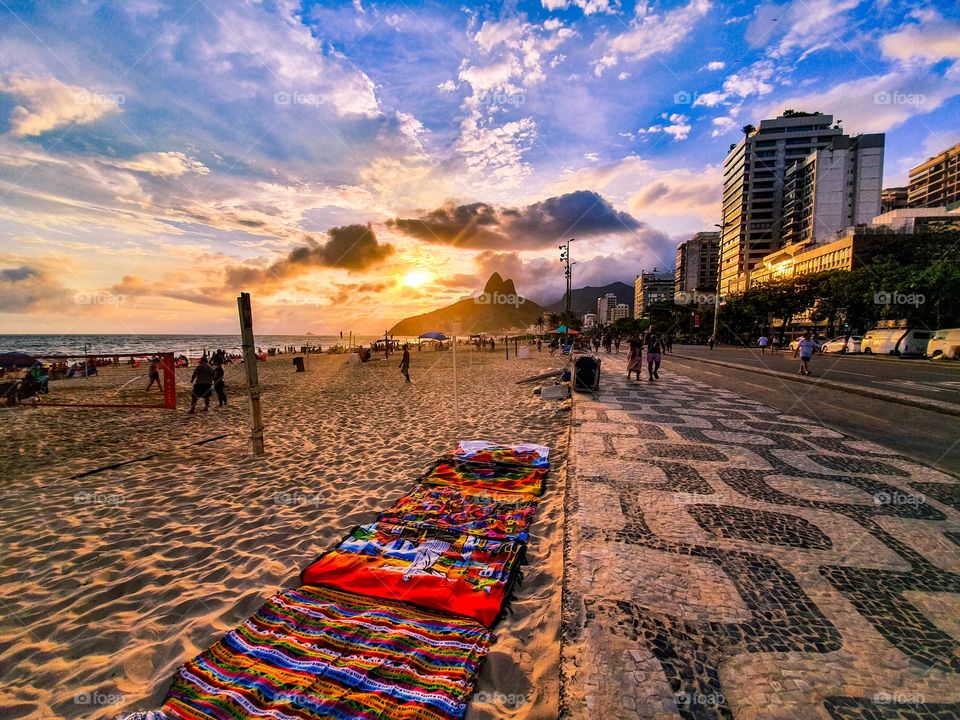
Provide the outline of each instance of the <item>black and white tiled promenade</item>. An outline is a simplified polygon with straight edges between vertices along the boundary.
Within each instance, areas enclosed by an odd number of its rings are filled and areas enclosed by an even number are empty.
[[[746,398],[669,373],[669,355],[660,382],[626,382],[624,361],[604,358],[601,393],[575,395],[568,475],[564,605],[563,704],[566,718],[805,719],[960,718],[960,481],[886,449],[825,428],[811,416],[790,416]]]

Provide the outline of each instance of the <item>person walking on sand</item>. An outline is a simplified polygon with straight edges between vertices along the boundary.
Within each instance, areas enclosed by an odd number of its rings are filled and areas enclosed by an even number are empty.
[[[641,381],[641,374],[643,366],[642,356],[643,352],[643,344],[639,337],[634,336],[629,339],[629,348],[627,362],[627,376],[628,382],[632,373],[636,373],[637,380]]]
[[[408,344],[404,344],[402,356],[399,367],[401,373],[405,378],[405,383],[409,383],[411,382],[409,374],[410,356]]]
[[[148,373],[149,377],[149,382],[146,390],[150,390],[155,382],[156,383],[159,391],[162,392],[163,390],[160,379],[159,366],[158,360],[154,358],[150,361]]]
[[[209,363],[205,354],[200,359],[191,377],[193,388],[191,402],[191,407],[187,414],[193,414],[196,410],[197,401],[202,398],[204,401],[204,412],[208,411],[211,397],[215,373],[214,369]]]
[[[537,351],[538,353],[542,352],[542,339],[538,338],[537,341]]]
[[[758,346],[760,349],[761,355],[764,355],[766,350],[769,345],[769,338],[765,335],[761,335],[758,341]]]
[[[615,353],[619,353],[620,349],[621,341],[621,339],[619,335],[618,335],[614,337],[614,349]]]
[[[650,333],[647,339],[647,353],[648,381],[659,380],[659,370],[662,359],[662,343],[658,334]]]
[[[225,391],[225,375],[222,360],[218,359],[214,365],[214,379],[213,386],[218,398],[218,407],[223,407],[227,405],[227,397]]]
[[[794,359],[799,355],[800,359],[800,367],[797,374],[809,376],[811,373],[809,367],[809,363],[815,349],[815,344],[811,338],[810,332],[805,332],[802,337],[798,342],[797,347],[794,353]]]

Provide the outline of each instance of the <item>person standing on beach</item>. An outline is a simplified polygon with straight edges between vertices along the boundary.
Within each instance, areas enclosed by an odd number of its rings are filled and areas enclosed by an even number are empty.
[[[227,405],[227,397],[225,391],[224,369],[223,368],[222,361],[218,359],[215,363],[214,368],[214,381],[213,386],[218,398],[218,406],[221,407]]]
[[[159,391],[162,392],[163,390],[160,379],[158,360],[155,358],[150,360],[148,375],[149,373],[149,382],[146,390],[149,391],[155,382],[156,383]]]
[[[613,340],[614,344],[614,349],[615,353],[619,353],[620,349],[621,339],[619,335],[616,335]]]
[[[408,344],[403,344],[403,351],[401,361],[399,366],[401,373],[405,378],[405,383],[409,383],[411,382],[409,374],[410,356]]]
[[[192,375],[191,380],[193,387],[191,403],[191,407],[187,414],[193,414],[196,410],[197,401],[202,398],[204,401],[204,411],[208,411],[211,398],[215,372],[213,368],[208,361],[205,354],[200,360]]]

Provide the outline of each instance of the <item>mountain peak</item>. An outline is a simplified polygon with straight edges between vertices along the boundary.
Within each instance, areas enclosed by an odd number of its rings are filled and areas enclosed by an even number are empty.
[[[483,294],[487,296],[491,296],[495,293],[503,295],[513,296],[517,295],[515,285],[512,279],[504,280],[498,272],[494,272],[490,277],[484,287]]]

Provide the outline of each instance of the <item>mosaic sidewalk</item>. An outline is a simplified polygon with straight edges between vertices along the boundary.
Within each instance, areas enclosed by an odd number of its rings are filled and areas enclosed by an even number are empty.
[[[604,357],[601,393],[575,396],[569,463],[564,602],[563,699],[565,718],[806,719],[960,718],[960,481],[879,446],[819,426],[814,417],[788,415],[738,395],[663,371],[660,382],[626,382],[624,361]]]

